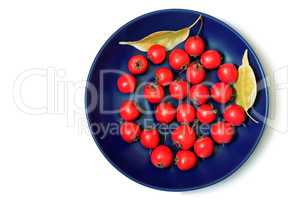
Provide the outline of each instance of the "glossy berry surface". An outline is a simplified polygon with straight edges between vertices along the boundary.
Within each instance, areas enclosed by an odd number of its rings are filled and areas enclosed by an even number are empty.
[[[209,96],[209,90],[207,86],[200,84],[196,84],[198,85],[193,85],[190,89],[189,96],[192,101],[196,104],[200,105],[204,103],[208,100]]]
[[[222,122],[218,122],[211,126],[210,133],[211,131],[211,135],[214,141],[219,144],[225,144],[230,143],[235,133],[235,129],[234,128],[230,123],[221,121]]]
[[[232,104],[227,107],[226,108],[223,115],[224,116],[224,120],[230,123],[235,126],[239,126],[243,124],[246,118],[246,115],[244,109],[240,106],[236,104]]]
[[[144,86],[144,98],[150,103],[157,103],[161,102],[165,95],[164,91],[162,87],[162,86],[152,83],[150,83]]]
[[[188,55],[184,50],[180,49],[176,49],[172,50],[169,56],[169,63],[171,67],[175,70],[180,70],[187,66],[189,64],[190,60],[189,56]]]
[[[217,102],[222,104],[226,103],[231,100],[234,92],[233,88],[228,84],[221,82],[217,82],[219,83],[216,83],[211,87],[210,92],[212,99]]]
[[[168,146],[164,145],[161,145],[157,147],[151,152],[150,158],[151,156],[151,161],[153,165],[159,168],[164,168],[168,167],[172,164],[173,160],[173,154],[171,150]]]
[[[171,82],[169,86],[169,90],[170,96],[174,98],[174,99],[181,100],[187,96],[188,92],[188,83],[186,81],[182,80],[176,80],[172,82]]]
[[[140,126],[138,124],[131,122],[124,122],[120,127],[120,134],[123,140],[128,143],[131,143],[137,140],[141,132]]]
[[[211,70],[214,69],[218,68],[218,67],[221,63],[222,59],[221,55],[218,51],[214,50],[207,50],[209,51],[205,51],[201,56],[200,61],[204,68]]]
[[[210,157],[213,154],[214,150],[214,144],[211,138],[207,136],[205,136],[196,140],[195,144],[194,145],[194,151],[198,157],[203,159],[206,158]]]
[[[175,145],[180,148],[184,150],[190,149],[194,144],[196,139],[196,134],[195,132],[190,126],[186,125],[180,125],[172,132],[171,137],[172,140]]]
[[[155,112],[155,116],[156,120],[160,123],[167,124],[171,123],[175,117],[176,113],[176,109],[174,107],[171,103],[167,103],[163,102],[156,107]]]
[[[217,77],[218,75],[219,80],[225,83],[231,84],[235,83],[238,77],[238,71],[234,64],[228,63],[227,63],[220,66],[217,72]]]
[[[205,48],[205,43],[203,39],[199,36],[190,36],[186,41],[184,47],[185,50],[189,55],[194,57],[199,56],[202,54]]]
[[[155,79],[157,83],[158,84],[162,86],[166,86],[170,84],[173,80],[173,74],[171,70],[167,67],[161,67],[155,70]]]
[[[128,94],[129,93],[133,93],[136,87],[137,81],[135,77],[129,74],[123,74],[118,78],[117,83],[118,90],[122,93]]]
[[[204,69],[201,65],[200,63],[194,62],[189,65],[186,72],[186,77],[187,81],[191,83],[192,84],[197,84],[203,82],[205,79],[206,73]]]
[[[176,155],[175,162],[179,170],[185,171],[189,170],[193,168],[197,165],[197,160],[196,156],[192,151],[184,150],[179,150]]]
[[[177,112],[176,117],[178,122],[181,123],[189,123],[194,121],[196,114],[194,107],[190,104],[186,103],[184,103],[180,104],[177,108]]]
[[[132,74],[137,75],[142,74],[146,72],[149,66],[147,59],[142,55],[134,55],[136,56],[132,56],[128,62],[128,69]]]
[[[145,129],[141,132],[140,137],[140,142],[144,148],[152,149],[159,145],[160,137],[158,131],[156,129],[150,128],[152,129]]]
[[[217,116],[216,112],[214,108],[211,104],[203,104],[199,106],[197,110],[197,117],[200,123],[201,122],[203,124],[209,124],[215,120]]]
[[[160,64],[165,60],[166,56],[166,51],[164,47],[160,45],[156,44],[156,45],[151,46],[147,53],[147,56],[152,63],[156,64]]]
[[[120,108],[119,111],[121,118],[126,121],[132,121],[136,119],[140,116],[140,112],[135,102],[131,100],[127,100],[122,103]]]

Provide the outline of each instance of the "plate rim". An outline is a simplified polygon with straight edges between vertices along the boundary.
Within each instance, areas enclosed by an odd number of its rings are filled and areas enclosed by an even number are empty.
[[[269,111],[269,93],[268,86],[266,80],[266,75],[263,69],[263,66],[258,58],[258,57],[248,42],[244,39],[240,33],[226,23],[219,19],[208,14],[202,12],[189,9],[177,9],[162,9],[153,11],[140,15],[126,23],[117,29],[105,42],[101,47],[93,61],[88,74],[86,81],[84,96],[84,102],[85,112],[87,120],[89,131],[92,136],[95,143],[102,154],[115,169],[128,178],[133,181],[144,186],[154,189],[171,192],[183,192],[201,189],[215,184],[220,182],[234,174],[239,169],[243,166],[253,153],[261,139],[266,127],[266,122],[268,121]],[[124,171],[111,160],[106,154],[103,150],[101,146],[97,141],[96,137],[91,128],[90,120],[89,115],[87,109],[88,107],[87,102],[88,84],[92,74],[95,68],[95,64],[102,53],[105,47],[112,39],[116,35],[122,30],[130,24],[134,23],[142,18],[152,15],[157,14],[168,12],[187,12],[192,13],[199,14],[212,19],[221,24],[227,28],[241,40],[243,41],[247,48],[253,55],[255,60],[258,64],[258,68],[264,80],[263,81],[265,86],[266,106],[266,113],[262,128],[258,135],[258,139],[249,152],[240,163],[233,168],[233,169],[223,176],[217,179],[206,184],[192,187],[178,188],[171,188],[152,185],[139,180],[131,176]]]

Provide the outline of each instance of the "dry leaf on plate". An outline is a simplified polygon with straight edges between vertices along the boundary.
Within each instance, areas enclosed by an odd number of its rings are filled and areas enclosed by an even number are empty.
[[[249,63],[248,56],[248,50],[246,49],[243,56],[242,60],[242,64],[239,66],[238,71],[238,79],[234,86],[236,90],[236,104],[240,105],[244,109],[246,113],[253,121],[257,123],[257,122],[254,118],[249,115],[248,111],[253,105],[255,101],[257,93],[257,88],[255,75]]]
[[[155,44],[159,44],[163,46],[168,50],[172,49],[180,43],[186,40],[189,35],[190,31],[191,28],[200,20],[201,20],[202,16],[199,16],[191,26],[175,31],[161,31],[152,33],[149,35],[140,40],[136,41],[122,41],[118,43],[121,45],[129,45],[134,47],[141,51],[146,52],[151,46]]]

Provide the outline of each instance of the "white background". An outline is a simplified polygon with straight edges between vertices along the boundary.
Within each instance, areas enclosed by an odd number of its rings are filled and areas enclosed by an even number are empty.
[[[117,1],[113,0],[105,1],[64,1],[60,0],[42,1],[21,1],[11,0],[9,1],[0,1],[0,35],[1,99],[0,164],[0,199],[53,199],[57,198],[78,199],[100,199],[115,198],[148,199],[166,198],[171,199],[212,199],[221,198],[225,199],[282,198],[299,198],[299,142],[300,138],[299,123],[299,35],[299,6],[293,1],[263,1],[259,0],[243,1],[222,1],[206,0],[174,1],[153,0]],[[164,8],[186,8],[205,12],[227,22],[241,33],[252,45],[260,58],[268,75],[276,79],[272,81],[270,124],[255,152],[247,163],[236,173],[226,180],[208,188],[190,192],[180,193],[162,192],[142,186],[130,180],[121,174],[108,163],[98,150],[87,130],[83,109],[83,86],[90,66],[97,52],[108,37],[123,24],[136,17],[145,13]],[[21,88],[24,103],[32,107],[43,107],[44,110],[27,109],[19,105],[18,93],[14,93],[14,84],[28,70],[30,74],[35,67],[41,75],[26,79]],[[51,89],[52,85],[65,87],[65,92],[54,94]],[[56,81],[51,78],[54,72]]]

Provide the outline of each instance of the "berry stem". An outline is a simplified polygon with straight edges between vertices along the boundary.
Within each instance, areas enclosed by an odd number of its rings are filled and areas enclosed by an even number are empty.
[[[180,75],[187,70],[188,66],[187,65],[183,67],[178,73],[178,75]]]

